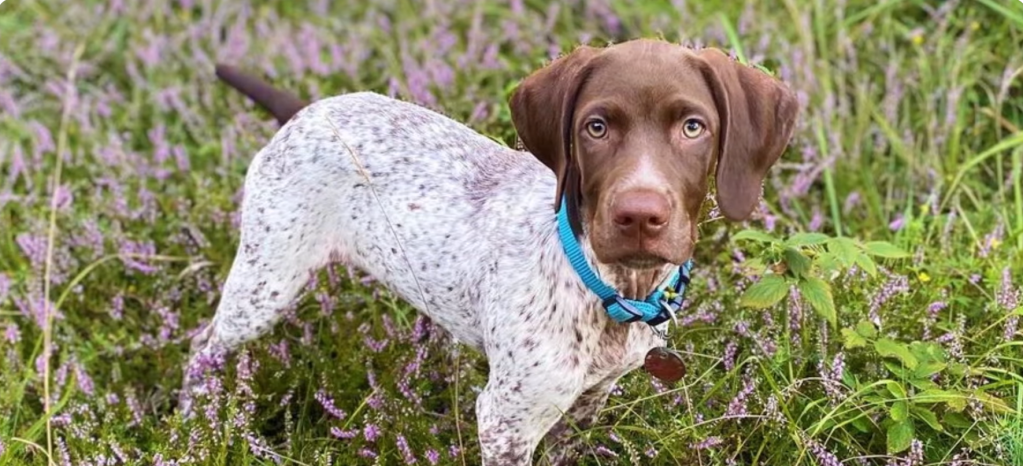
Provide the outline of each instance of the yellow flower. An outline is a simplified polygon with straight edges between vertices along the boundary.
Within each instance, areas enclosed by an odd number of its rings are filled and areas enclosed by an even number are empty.
[[[920,281],[925,283],[930,281],[931,277],[925,272],[922,272],[918,274],[918,278]]]
[[[911,41],[912,39],[913,44],[918,46],[924,43],[924,39],[922,34],[916,34],[912,37]]]
[[[979,22],[975,21],[974,21],[970,23],[970,28],[974,31],[978,30],[980,27],[980,26]]]

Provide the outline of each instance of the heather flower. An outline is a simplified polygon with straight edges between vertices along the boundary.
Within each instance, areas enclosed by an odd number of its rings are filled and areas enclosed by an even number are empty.
[[[431,465],[435,465],[439,463],[440,458],[440,454],[436,449],[431,448],[426,451],[425,456],[427,460]]]
[[[947,308],[947,303],[944,301],[935,301],[930,304],[927,309],[927,316],[925,322],[922,340],[930,340],[932,337],[931,333],[933,325],[937,320],[939,312]],[[943,295],[945,292],[943,289]]]
[[[905,276],[897,275],[890,275],[888,280],[883,284],[881,289],[872,297],[870,308],[868,314],[869,318],[878,328],[882,327],[879,311],[883,305],[897,294],[905,293],[909,291],[908,280]]]
[[[690,446],[691,449],[700,450],[704,450],[712,448],[722,443],[722,439],[717,436],[712,436]]]
[[[598,445],[595,449],[595,453],[601,456],[615,458],[617,458],[619,455],[604,445]]]
[[[888,225],[889,229],[893,231],[897,231],[902,229],[905,223],[905,219],[902,213],[898,213],[895,217]]]
[[[746,416],[748,412],[747,406],[749,397],[753,394],[756,386],[755,381],[747,373],[743,380],[743,388],[731,401],[728,406],[725,416],[730,417],[739,417]]]
[[[1002,278],[999,290],[996,293],[996,302],[999,308],[1011,314],[1005,321],[1003,333],[1003,339],[1007,341],[1012,340],[1016,334],[1019,322],[1019,316],[1015,312],[1020,306],[1023,295],[1023,289],[1015,288],[1012,281],[1011,270],[1007,265],[1002,272]]]
[[[808,448],[813,456],[816,460],[819,466],[841,466],[842,464],[834,454],[830,452],[822,445],[812,439],[808,439],[807,444]]]
[[[409,465],[417,463],[417,461],[410,447],[407,442],[406,438],[401,434],[397,434],[396,441],[397,447],[403,458],[406,465]]]
[[[839,351],[834,358],[829,368],[826,368],[823,361],[819,362],[818,367],[825,391],[834,403],[841,400],[843,396],[842,387],[842,376],[844,372],[844,353]]]
[[[358,436],[358,430],[343,430],[337,427],[331,427],[330,432],[332,435],[340,439],[349,440],[347,439],[352,439]]]
[[[363,429],[363,434],[365,439],[369,442],[373,442],[379,437],[381,432],[379,427],[374,424],[367,424]]]
[[[21,337],[20,333],[19,328],[16,323],[12,322],[8,324],[4,333],[4,338],[8,343],[13,344],[19,342]]]
[[[1002,239],[1004,235],[1004,225],[1000,221],[993,231],[984,236],[978,255],[982,258],[987,258],[992,250],[997,247],[1002,243]]]
[[[910,449],[905,466],[922,466],[924,461],[923,443],[919,439],[914,439],[911,443]]]
[[[314,397],[327,412],[328,413],[335,418],[341,420],[346,418],[347,414],[342,410],[336,407],[332,398],[322,389],[319,389],[314,396]]]
[[[737,349],[737,345],[734,340],[730,340],[726,345],[722,359],[723,364],[726,371],[731,371],[734,366]]]

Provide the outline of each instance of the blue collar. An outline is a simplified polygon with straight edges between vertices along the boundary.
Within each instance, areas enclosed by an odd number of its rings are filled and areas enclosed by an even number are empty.
[[[558,229],[561,242],[571,264],[586,286],[601,299],[604,307],[611,318],[620,323],[642,321],[652,326],[656,326],[672,318],[684,302],[685,293],[690,281],[690,272],[693,265],[692,259],[688,260],[675,270],[669,278],[643,301],[623,298],[615,289],[602,281],[590,266],[586,259],[569,222],[566,202],[563,196],[558,214]]]

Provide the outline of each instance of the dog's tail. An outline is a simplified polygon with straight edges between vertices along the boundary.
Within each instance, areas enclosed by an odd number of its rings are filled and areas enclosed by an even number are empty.
[[[218,78],[245,95],[271,113],[281,125],[285,123],[304,107],[309,104],[292,93],[290,93],[276,88],[264,81],[250,74],[244,72],[232,66],[221,64],[216,64],[215,71]]]

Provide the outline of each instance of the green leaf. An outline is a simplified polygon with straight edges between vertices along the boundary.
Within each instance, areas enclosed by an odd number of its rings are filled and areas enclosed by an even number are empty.
[[[744,230],[734,235],[732,239],[737,241],[745,239],[759,242],[774,243],[780,242],[779,240],[771,235],[759,230],[751,230]]]
[[[887,450],[888,454],[894,454],[899,453],[908,449],[912,441],[914,433],[913,423],[911,419],[905,419],[903,421],[892,423],[887,430]]]
[[[829,252],[833,253],[842,264],[847,267],[853,264],[859,251],[855,243],[852,239],[844,237],[830,238],[827,243]]]
[[[877,277],[877,269],[876,265],[872,259],[867,255],[863,253],[857,253],[854,263],[868,273],[872,277]]]
[[[912,353],[922,362],[935,362],[940,363],[945,361],[945,354],[944,350],[939,344],[932,342],[924,342],[914,341],[909,346]]]
[[[918,360],[910,351],[906,345],[887,338],[880,338],[874,343],[875,348],[882,357],[894,357],[900,360],[907,369],[915,370],[918,364]]]
[[[869,339],[873,339],[877,337],[877,330],[873,323],[868,320],[862,320],[857,323],[855,328],[857,333],[865,338]]]
[[[841,331],[843,336],[844,346],[845,349],[849,349],[866,346],[868,341],[859,334],[851,329],[846,328]]]
[[[885,366],[892,374],[901,379],[907,379],[910,373],[900,364],[896,364],[895,362],[891,361],[884,361],[883,363]]]
[[[824,244],[829,238],[829,236],[820,233],[808,232],[800,232],[791,236],[783,242],[783,246],[796,247],[800,247]]]
[[[919,419],[923,421],[934,430],[940,432],[944,431],[944,429],[934,412],[926,408],[918,406],[913,406],[911,410],[914,415]]]
[[[802,295],[810,304],[820,316],[826,319],[833,327],[836,326],[837,316],[830,285],[819,278],[810,276],[812,277],[806,277],[798,283],[798,287]]]
[[[922,404],[926,404],[945,403],[951,409],[958,411],[962,411],[966,406],[967,398],[962,394],[946,390],[938,389],[925,390],[916,394],[913,399],[915,403]]]
[[[915,387],[921,390],[929,390],[939,388],[939,385],[935,383],[929,379],[925,379],[909,378],[909,383]]]
[[[842,265],[837,255],[830,252],[826,252],[818,255],[816,259],[816,263],[824,275],[829,277],[829,279],[833,279],[838,276],[840,267]]]
[[[789,269],[795,277],[803,277],[807,275],[811,268],[811,260],[800,252],[788,246],[784,251],[784,256]]]
[[[907,419],[909,415],[909,404],[905,401],[896,401],[892,406],[890,410],[890,415],[891,419],[897,422],[903,421]]]
[[[913,377],[921,379],[927,379],[935,374],[940,372],[946,368],[947,364],[938,362],[923,362],[913,371]]]
[[[853,420],[851,423],[856,429],[862,433],[869,433],[873,431],[873,427],[869,420],[865,415],[861,415]]]
[[[899,382],[891,381],[886,382],[886,386],[892,394],[895,399],[907,399],[907,393]]]
[[[979,389],[978,389],[973,392],[973,397],[982,403],[986,409],[1001,414],[1005,414],[1014,413],[1014,410],[1007,405],[1004,401]]]
[[[888,258],[901,258],[910,257],[909,253],[888,242],[882,241],[870,241],[864,245],[866,252],[871,255]]]
[[[772,274],[762,276],[759,281],[748,288],[740,300],[740,305],[760,309],[769,307],[777,303],[787,296],[789,292],[789,284],[781,275]]]
[[[973,427],[973,421],[972,421],[964,415],[960,413],[952,411],[946,411],[943,416],[944,425],[951,427],[962,429],[967,429]]]

